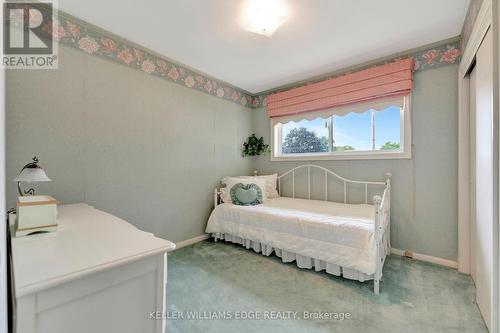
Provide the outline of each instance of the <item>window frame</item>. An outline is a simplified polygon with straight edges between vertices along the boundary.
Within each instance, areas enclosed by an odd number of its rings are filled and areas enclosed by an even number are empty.
[[[411,132],[411,96],[405,96],[404,106],[400,115],[401,119],[400,123],[401,139],[400,147],[403,149],[399,151],[384,151],[380,150],[374,151],[360,151],[338,152],[309,153],[291,154],[275,154],[281,152],[282,134],[282,130],[275,131],[276,125],[281,125],[280,118],[271,118],[270,125],[271,151],[271,161],[308,161],[331,160],[371,160],[394,159],[411,159],[412,155],[411,149],[412,145],[411,141],[412,137]],[[371,103],[367,103],[367,112]],[[330,131],[329,140],[332,140]]]

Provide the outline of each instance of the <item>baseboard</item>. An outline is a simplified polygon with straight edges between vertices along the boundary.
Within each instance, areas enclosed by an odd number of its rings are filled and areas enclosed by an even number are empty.
[[[457,269],[458,265],[459,264],[455,261],[447,259],[435,257],[418,253],[412,252],[411,258],[418,260],[435,264]],[[407,251],[394,248],[391,248],[391,254],[393,254],[399,256],[405,256],[406,252]]]
[[[176,243],[176,250],[193,244],[203,241],[209,238],[211,236],[208,234],[204,234],[193,238],[182,241]]]
[[[431,256],[412,252],[411,258],[422,261],[444,266],[452,268],[457,269],[458,263],[452,260],[441,258]],[[189,239],[182,241],[176,243],[176,250],[211,238],[209,234],[204,234],[199,236]],[[391,254],[399,256],[406,256],[406,251],[394,248],[391,248]]]

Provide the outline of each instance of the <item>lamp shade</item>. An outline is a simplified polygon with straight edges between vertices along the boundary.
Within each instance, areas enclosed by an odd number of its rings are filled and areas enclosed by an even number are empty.
[[[20,182],[47,182],[52,180],[48,177],[43,169],[39,167],[28,167],[23,169],[17,177],[13,179],[13,181]]]

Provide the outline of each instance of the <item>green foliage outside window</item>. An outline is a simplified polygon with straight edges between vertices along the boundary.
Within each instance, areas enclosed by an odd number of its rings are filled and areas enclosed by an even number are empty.
[[[383,145],[382,145],[380,149],[383,150],[400,150],[400,143],[392,142],[387,142]]]
[[[303,127],[291,129],[286,136],[282,145],[282,153],[285,154],[311,153],[324,152],[329,152],[329,146],[327,137],[323,136],[319,137],[315,132]],[[336,152],[355,150],[353,146],[347,145],[342,146],[333,146],[331,151]]]
[[[314,131],[311,131],[304,127],[299,128],[295,128],[290,130],[286,136],[282,145],[282,153],[285,154],[305,153],[324,152],[329,152],[328,143],[328,139],[324,136],[319,138]]]
[[[355,150],[355,148],[349,145],[346,145],[342,146],[333,146],[333,151],[336,152],[346,151]]]

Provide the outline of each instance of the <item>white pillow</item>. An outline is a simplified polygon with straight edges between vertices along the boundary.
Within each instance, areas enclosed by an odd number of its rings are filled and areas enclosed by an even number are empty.
[[[247,179],[264,179],[266,182],[266,194],[267,198],[278,198],[279,194],[277,190],[277,178],[278,174],[276,173],[271,175],[251,176],[241,176],[236,178]]]
[[[222,183],[226,185],[225,188],[221,188],[220,190],[222,194],[221,198],[223,202],[228,203],[232,203],[230,192],[231,188],[235,185],[239,183],[246,184],[254,184],[258,186],[261,190],[262,194],[262,200],[264,203],[267,199],[266,192],[266,181],[263,179],[244,179],[236,177],[226,177],[221,180]]]

